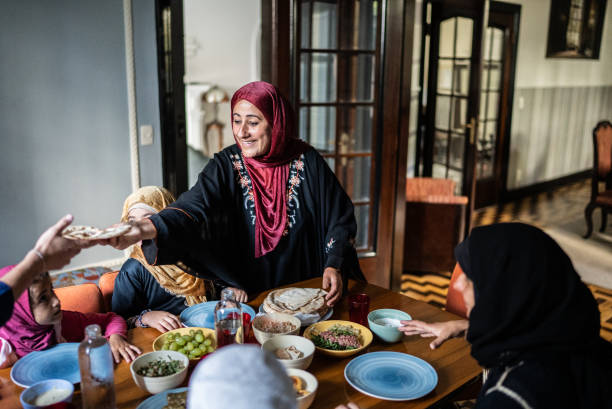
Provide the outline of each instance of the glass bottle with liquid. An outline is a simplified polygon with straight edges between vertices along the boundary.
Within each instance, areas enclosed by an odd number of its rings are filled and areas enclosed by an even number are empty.
[[[217,341],[217,347],[221,347],[227,345],[235,343],[243,344],[243,331],[242,312],[240,303],[236,301],[233,291],[228,288],[224,288],[221,293],[221,299],[217,304],[214,312],[216,337]]]
[[[101,329],[99,325],[94,324],[85,327],[85,338],[80,344],[78,349],[79,363],[81,378],[81,385],[82,409],[116,409],[114,385],[114,374],[113,361],[109,343],[101,334]]]

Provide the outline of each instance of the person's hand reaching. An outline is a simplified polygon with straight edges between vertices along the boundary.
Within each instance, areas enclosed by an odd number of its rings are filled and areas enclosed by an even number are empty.
[[[51,270],[58,269],[69,263],[71,259],[79,253],[82,248],[88,247],[93,244],[83,240],[70,240],[60,236],[63,230],[73,222],[73,215],[66,215],[42,234],[37,241],[34,247],[34,252],[38,253],[39,259],[42,255],[42,270],[46,271]]]
[[[340,299],[342,295],[342,278],[340,272],[336,269],[332,267],[328,267],[324,269],[322,284],[322,288],[328,292],[325,298],[329,307],[333,307]]]
[[[226,287],[233,291],[236,302],[245,303],[248,301],[248,295],[244,290],[233,287]]]
[[[435,349],[450,338],[460,336],[467,330],[469,321],[465,320],[458,320],[432,323],[428,323],[417,320],[409,320],[405,321],[401,321],[402,326],[397,328],[407,336],[414,335],[419,335],[422,337],[437,337],[430,344],[430,349]]]
[[[96,244],[109,245],[119,250],[125,249],[132,245],[137,243],[143,240],[156,238],[157,232],[153,224],[150,219],[146,218],[139,221],[130,222],[131,228],[124,234],[120,236],[96,241]]]
[[[141,320],[142,324],[152,327],[158,330],[163,333],[172,330],[180,328],[183,326],[180,320],[177,316],[165,311],[149,311],[142,315]]]
[[[122,335],[118,334],[112,334],[109,338],[109,343],[111,350],[115,363],[119,363],[123,359],[128,363],[134,360],[142,351],[137,347],[127,342],[127,341]]]

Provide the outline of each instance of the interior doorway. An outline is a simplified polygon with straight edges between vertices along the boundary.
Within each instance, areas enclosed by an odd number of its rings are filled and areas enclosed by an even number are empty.
[[[450,179],[456,181],[456,193],[470,197],[470,210],[498,202],[506,189],[509,141],[520,6],[499,2],[474,1],[462,0],[428,0],[423,3],[423,30],[421,80],[421,104],[416,162],[421,176]],[[468,226],[472,217],[469,210],[466,221]]]

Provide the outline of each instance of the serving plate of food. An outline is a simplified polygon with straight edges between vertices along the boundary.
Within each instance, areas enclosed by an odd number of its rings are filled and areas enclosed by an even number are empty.
[[[158,393],[148,398],[139,404],[136,409],[185,409],[186,407],[187,394],[188,388],[186,387],[180,387],[182,388],[177,388]]]
[[[126,233],[131,227],[131,225],[126,223],[123,223],[103,229],[101,229],[92,226],[76,225],[66,227],[62,232],[62,237],[73,240],[98,240],[107,239],[120,236]]]
[[[189,358],[191,362],[198,361],[203,357],[212,352],[217,348],[216,339],[214,330],[206,328],[189,327],[185,328],[181,328],[169,331],[157,337],[153,343],[153,350],[158,351],[169,350],[181,353]]]
[[[310,325],[304,332],[303,336],[314,343],[316,350],[328,355],[338,357],[347,357],[359,353],[371,344],[373,336],[370,330],[364,326],[349,321],[337,320],[329,320]]]
[[[300,319],[302,326],[306,326],[321,321],[329,319],[333,313],[333,308],[327,306],[325,299],[327,292],[319,288],[303,288],[291,287],[271,291],[264,300],[259,309],[261,313],[279,313],[288,314]]]

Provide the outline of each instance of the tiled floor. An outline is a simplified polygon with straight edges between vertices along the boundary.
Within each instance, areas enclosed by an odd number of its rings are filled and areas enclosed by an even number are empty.
[[[478,226],[501,222],[517,221],[532,224],[542,228],[562,224],[568,220],[583,217],[584,209],[590,196],[590,180],[585,180],[561,187],[553,191],[540,194],[498,206],[492,206],[477,210],[474,216],[474,224]],[[444,307],[451,272],[441,272],[420,275],[404,274],[401,287],[403,293],[411,297],[423,300],[440,307]],[[602,325],[601,336],[612,342],[612,289],[603,288],[593,285],[588,285],[599,305]],[[599,224],[594,226],[599,229]]]

